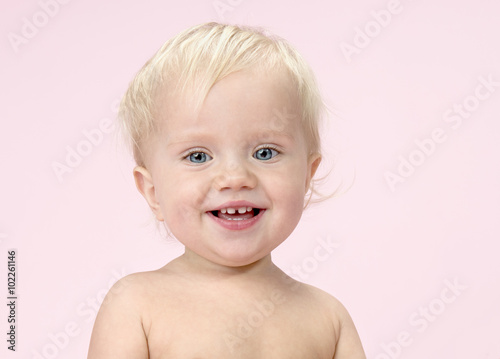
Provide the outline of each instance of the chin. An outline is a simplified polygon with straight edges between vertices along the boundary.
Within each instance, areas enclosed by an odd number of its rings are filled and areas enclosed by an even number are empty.
[[[218,253],[218,257],[216,261],[218,264],[223,265],[229,267],[242,267],[250,265],[255,263],[266,257],[271,252],[268,252],[250,255],[248,252],[243,251],[242,253],[235,252],[229,253]]]

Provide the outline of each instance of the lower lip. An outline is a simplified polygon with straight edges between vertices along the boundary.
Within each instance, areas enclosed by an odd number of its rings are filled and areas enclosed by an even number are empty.
[[[259,214],[251,218],[243,220],[230,220],[222,219],[213,215],[210,211],[206,213],[218,224],[226,229],[230,230],[234,230],[234,231],[247,229],[251,227],[258,221],[259,221],[262,216],[266,210],[264,209],[259,210]]]

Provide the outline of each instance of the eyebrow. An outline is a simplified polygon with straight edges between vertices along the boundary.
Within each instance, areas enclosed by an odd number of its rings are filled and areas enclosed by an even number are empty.
[[[184,143],[189,143],[206,141],[207,139],[207,133],[195,131],[192,131],[192,133],[183,135],[179,138],[174,138],[173,141],[169,141],[167,135],[166,143],[166,147],[172,147],[170,146],[180,145]],[[262,132],[253,135],[249,137],[250,141],[258,141],[261,137],[265,141],[271,140],[273,136],[274,137],[283,137],[293,142],[295,141],[295,137],[291,134],[286,131],[268,130],[263,130]],[[209,136],[208,141],[211,141]]]
[[[168,139],[168,135],[164,141],[166,143],[166,147],[170,147],[175,145],[179,145],[185,143],[195,142],[199,142],[203,140],[206,140],[207,136],[205,133],[195,132],[191,134],[183,135],[178,138],[173,138],[173,141]]]
[[[267,137],[274,137],[272,136],[279,137],[285,137],[290,140],[293,141],[295,141],[295,137],[291,134],[285,131],[271,130],[264,130],[266,131],[262,131],[262,133],[254,137],[260,137],[258,136]]]

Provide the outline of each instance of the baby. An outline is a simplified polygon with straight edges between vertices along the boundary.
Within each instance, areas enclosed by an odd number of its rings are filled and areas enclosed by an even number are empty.
[[[155,271],[133,274],[122,279],[110,290],[97,316],[90,344],[88,359],[190,359],[199,358],[360,359],[365,357],[359,337],[349,314],[339,301],[325,292],[292,279],[272,263],[271,254],[294,230],[311,195],[314,174],[321,160],[318,124],[323,105],[311,70],[301,57],[286,41],[254,29],[211,23],[207,23],[186,30],[166,43],[143,67],[132,82],[121,104],[120,119],[131,144],[137,165],[133,172],[138,191],[144,196],[154,215],[185,248],[184,254]]]

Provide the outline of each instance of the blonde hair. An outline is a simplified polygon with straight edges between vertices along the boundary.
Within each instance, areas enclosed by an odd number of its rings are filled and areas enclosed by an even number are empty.
[[[271,71],[286,70],[294,84],[301,103],[303,128],[309,147],[310,153],[320,153],[319,121],[325,108],[320,95],[313,72],[298,52],[285,40],[274,35],[267,34],[263,29],[222,24],[211,22],[189,28],[166,42],[135,76],[121,102],[119,111],[120,125],[126,141],[132,149],[135,161],[139,165],[144,166],[144,155],[141,149],[149,136],[157,130],[155,105],[160,92],[167,87],[182,95],[189,93],[189,97],[193,102],[193,110],[199,109],[208,93],[214,84],[233,72],[258,67]]]

